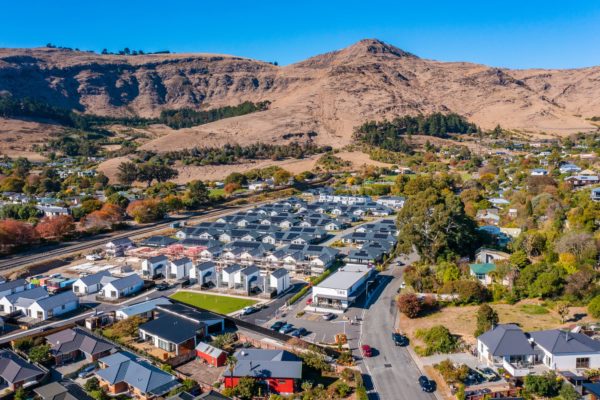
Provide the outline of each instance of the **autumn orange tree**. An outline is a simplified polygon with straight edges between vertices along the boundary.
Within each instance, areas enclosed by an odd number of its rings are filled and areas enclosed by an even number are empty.
[[[30,224],[12,219],[0,220],[0,251],[3,253],[8,253],[15,247],[28,245],[36,241],[38,236],[32,225]]]
[[[36,225],[35,230],[39,237],[48,240],[54,240],[66,238],[74,233],[75,229],[75,224],[73,218],[68,215],[59,215],[61,216],[49,217],[45,217]]]
[[[81,222],[81,228],[87,231],[99,231],[112,228],[123,220],[123,210],[115,204],[105,203],[100,210],[94,211],[87,215]]]
[[[145,223],[157,221],[163,218],[165,213],[165,205],[157,199],[146,199],[135,201],[129,204],[126,211],[128,215],[132,217],[137,223]]]

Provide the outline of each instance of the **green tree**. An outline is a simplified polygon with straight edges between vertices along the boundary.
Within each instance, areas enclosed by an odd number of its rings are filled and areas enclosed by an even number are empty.
[[[237,172],[233,172],[226,177],[224,181],[225,184],[234,183],[232,184],[237,184],[241,186],[247,183],[247,177],[243,174]]]
[[[209,201],[209,191],[204,183],[200,180],[195,180],[188,183],[187,187],[187,191],[184,197],[184,202],[185,206],[189,209],[196,209]]]
[[[600,317],[600,295],[598,295],[591,300],[587,307],[588,311],[589,314],[594,318],[599,319]]]
[[[240,399],[245,400],[252,400],[258,391],[258,386],[255,379],[248,377],[243,377],[239,379],[238,383],[235,388],[234,392]]]
[[[430,355],[438,353],[451,353],[456,350],[458,343],[456,337],[454,337],[446,327],[442,325],[437,325],[427,329],[420,329],[416,331],[416,337],[422,340],[427,345],[424,351],[425,355]]]
[[[84,388],[86,392],[90,392],[95,391],[100,389],[99,381],[97,377],[92,377],[86,381],[84,385]]]
[[[477,312],[477,328],[475,332],[476,337],[490,330],[493,326],[498,324],[499,318],[497,312],[491,307],[487,304],[482,304],[479,308]]]
[[[529,392],[535,394],[539,396],[549,397],[553,397],[557,395],[561,387],[561,382],[557,378],[556,374],[553,371],[545,373],[544,375],[529,375],[525,377],[524,384],[524,388]]]
[[[30,349],[28,354],[29,358],[32,362],[42,363],[50,359],[50,345],[46,344],[35,346]]]
[[[399,239],[399,249],[409,253],[413,245],[423,259],[432,263],[441,255],[452,253],[463,255],[471,254],[479,245],[479,238],[475,222],[465,214],[463,205],[459,198],[451,193],[443,194],[432,187],[409,198],[399,213],[398,217]]]
[[[578,400],[582,398],[572,385],[567,382],[563,382],[563,383],[559,392],[560,399],[563,400]]]
[[[137,180],[139,172],[136,164],[132,162],[122,162],[118,167],[117,175],[117,179],[123,184],[130,185]]]

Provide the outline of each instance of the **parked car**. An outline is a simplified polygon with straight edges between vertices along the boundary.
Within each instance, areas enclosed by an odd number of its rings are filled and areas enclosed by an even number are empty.
[[[405,336],[399,333],[395,332],[392,333],[392,338],[396,346],[406,346],[408,343],[408,338]]]
[[[277,321],[271,325],[270,328],[271,330],[275,331],[279,331],[287,322],[285,321]]]
[[[327,313],[322,316],[322,318],[326,321],[327,321],[331,320],[335,318],[335,314],[331,313]]]
[[[253,313],[257,311],[258,311],[255,307],[251,306],[247,306],[242,309],[241,315],[248,315]]]
[[[306,301],[306,305],[311,305],[313,301],[312,297],[309,297]]]
[[[169,284],[165,282],[160,282],[162,283],[158,283],[155,287],[157,291],[163,291],[169,289]]]
[[[423,375],[421,376],[420,376],[418,380],[419,384],[421,387],[422,391],[429,393],[431,393],[435,391],[435,382],[431,380],[427,377]]]
[[[286,334],[294,330],[294,326],[291,324],[286,323],[280,328],[279,333]]]
[[[78,375],[79,378],[86,378],[91,375],[96,368],[97,367],[93,364],[91,365],[90,365],[81,370]]]
[[[476,371],[483,376],[486,380],[491,382],[495,381],[499,379],[499,377],[491,368],[487,367],[485,368],[479,368],[474,371]]]
[[[369,345],[365,344],[361,346],[361,350],[363,357],[371,357],[373,356],[373,352],[371,347]]]
[[[299,338],[306,335],[308,332],[305,328],[301,327],[294,330],[289,335],[297,338]]]

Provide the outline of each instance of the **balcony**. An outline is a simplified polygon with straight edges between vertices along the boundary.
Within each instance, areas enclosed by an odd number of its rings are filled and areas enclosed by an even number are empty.
[[[514,377],[522,377],[526,376],[530,374],[530,369],[527,365],[521,364],[516,365],[512,364],[505,359],[504,359],[502,363],[502,367],[506,370],[507,373]]]

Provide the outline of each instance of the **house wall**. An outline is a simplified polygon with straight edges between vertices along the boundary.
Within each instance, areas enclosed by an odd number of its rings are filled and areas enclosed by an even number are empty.
[[[539,346],[538,347],[542,349],[546,357],[544,359],[544,364],[551,369],[558,370],[576,370],[576,358],[590,358],[590,368],[594,369],[596,368],[600,368],[600,354],[580,354],[553,355],[545,349],[544,349]]]
[[[43,320],[61,315],[77,309],[79,305],[78,301],[67,302],[64,306],[59,306],[52,309],[51,312],[42,309],[37,303],[33,303],[29,308],[29,313],[28,313],[31,317]]]
[[[196,351],[196,355],[200,358],[207,362],[210,366],[211,365],[215,367],[219,367],[225,365],[226,359],[227,359],[227,355],[225,353],[221,353],[218,357],[214,357],[208,354],[198,351]]]

